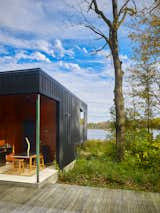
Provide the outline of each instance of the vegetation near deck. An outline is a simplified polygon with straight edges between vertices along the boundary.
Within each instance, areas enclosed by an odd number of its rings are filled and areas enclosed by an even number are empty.
[[[124,157],[123,161],[118,163],[114,161],[115,153],[115,143],[107,141],[106,142],[94,141],[88,141],[82,145],[78,149],[78,158],[76,163],[74,169],[68,172],[64,172],[60,174],[60,181],[63,182],[82,185],[95,186],[117,188],[121,188],[138,190],[151,191],[155,191],[160,192],[160,141],[158,138],[152,142],[148,142],[148,139],[145,139],[145,135],[141,132],[139,137],[137,134],[137,138],[131,144],[127,143]]]

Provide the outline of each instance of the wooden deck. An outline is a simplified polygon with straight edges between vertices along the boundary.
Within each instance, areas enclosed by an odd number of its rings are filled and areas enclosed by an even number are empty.
[[[96,212],[103,213],[108,213],[106,212],[115,213],[160,213],[160,193],[153,193],[137,192],[125,190],[116,190],[88,187],[70,185],[60,184],[48,184],[39,189],[37,188],[33,188],[17,187],[13,186],[11,187],[3,185],[0,186],[0,213],[17,213],[15,212],[22,213],[44,213],[80,213],[78,212],[92,213]]]
[[[10,165],[6,165],[2,167],[0,167],[0,190],[2,185],[7,184],[12,186],[16,186],[33,187],[38,187],[43,186],[47,182],[51,181],[55,183],[57,180],[58,176],[58,172],[55,168],[54,166],[49,166],[41,170],[40,171],[39,176],[40,174],[39,181],[40,181],[38,185],[36,182],[36,170],[34,169],[31,170],[33,171],[28,171],[31,169],[27,169],[25,168],[24,172],[22,174],[18,175],[17,171],[11,170]]]

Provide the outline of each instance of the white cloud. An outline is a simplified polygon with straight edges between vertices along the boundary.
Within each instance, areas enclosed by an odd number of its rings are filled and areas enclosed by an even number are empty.
[[[86,48],[84,46],[82,49],[84,53],[88,54],[88,52]]]
[[[9,63],[9,65],[12,61],[13,63],[13,58],[10,56],[6,56],[4,57],[0,57],[0,64],[2,65],[2,69],[4,69],[4,65]]]
[[[65,0],[61,1],[57,0],[52,1],[48,0],[44,1],[40,0],[13,0],[4,0],[1,1],[0,14],[0,26],[7,29],[11,29],[15,34],[15,32],[30,33],[35,35],[39,37],[42,37],[46,39],[54,39],[59,38],[57,39],[76,38],[74,39],[81,38],[86,39],[92,38],[90,31],[85,28],[81,25],[83,18],[80,12],[80,8],[83,8],[83,11],[88,9],[87,4],[81,2],[88,2],[81,0]],[[110,18],[112,18],[111,13],[111,5],[110,0],[99,0],[98,2],[100,6]],[[149,7],[153,2],[153,0],[140,0],[142,1],[135,0],[139,7],[145,6]],[[91,19],[93,24],[98,23],[104,23],[98,20],[96,16],[92,13],[88,16],[90,21]],[[119,3],[121,6],[124,0],[120,0]],[[127,37],[126,31],[121,28],[126,35]]]
[[[17,62],[21,59],[28,59],[32,60],[41,61],[48,63],[52,62],[45,56],[45,55],[40,52],[37,51],[30,54],[25,51],[19,51],[14,55],[16,56],[5,56],[0,58],[0,63],[3,63],[3,67],[6,62],[6,64],[19,63]]]
[[[41,50],[50,55],[53,57],[55,57],[54,48],[52,44],[45,40],[39,40],[31,42],[33,43],[33,48]]]
[[[89,54],[89,52],[86,47],[81,47],[83,48],[79,47],[81,46],[75,45],[75,48],[82,52],[82,53]]]
[[[39,61],[49,62],[47,63],[51,62],[45,55],[39,52],[36,52],[31,55],[32,59],[35,59]]]
[[[84,31],[82,26],[77,24],[72,26],[69,20],[68,20],[71,15],[79,16],[76,10],[74,10],[65,3],[65,0],[63,2],[58,0],[51,1],[29,0],[14,0],[14,4],[12,0],[6,0],[1,2],[0,13],[0,26],[7,29],[11,29],[14,33],[17,32],[30,33],[40,37],[52,39],[61,38],[61,39],[68,38],[72,38],[83,37],[85,38],[88,33],[85,29]]]
[[[2,32],[0,29],[0,44],[1,42],[0,51],[2,51],[4,54],[5,48],[4,49],[3,45],[11,45],[12,47],[24,49],[29,49],[37,51],[42,51],[51,56],[54,58],[59,57],[61,58],[65,56],[65,55],[71,58],[75,57],[74,56],[74,52],[73,49],[65,49],[63,45],[61,40],[57,39],[56,38],[54,45],[53,43],[43,39],[33,39],[29,40],[21,38],[17,39],[16,37],[12,36],[5,32]]]
[[[102,56],[106,58],[111,58],[111,54],[109,49],[104,49],[102,50],[97,52],[97,55]],[[96,54],[96,49],[95,52]],[[101,47],[100,46],[100,48],[101,48]],[[97,49],[98,49],[98,48],[97,47]]]
[[[75,49],[76,48],[81,51],[81,49],[79,45],[75,45]]]
[[[62,42],[58,39],[56,39],[55,42],[54,49],[55,47],[55,52],[57,52],[60,57],[64,57],[64,55],[69,55],[67,56],[73,57],[74,55],[74,53],[72,49],[68,49],[68,50],[63,47]]]
[[[81,69],[79,65],[74,63],[70,63],[66,62],[68,63],[61,61],[59,63],[60,67],[64,68],[70,71],[81,71]]]
[[[40,39],[31,39],[17,38],[13,35],[11,35],[8,33],[1,30],[0,31],[0,39],[1,47],[5,48],[1,45],[11,45],[12,47],[19,48],[28,49],[44,51],[46,53],[52,56],[53,57],[55,57],[54,52],[54,46],[49,41]]]
[[[128,60],[128,56],[126,55],[122,55],[121,53],[120,58],[122,61],[127,60]]]
[[[8,51],[4,46],[0,45],[0,54],[7,54],[8,52]]]
[[[75,73],[75,67],[77,67],[77,65],[73,66],[73,63],[70,70],[70,72],[64,72],[60,70],[56,72],[51,71],[53,70],[48,69],[48,72],[57,80],[68,88],[75,94],[83,100],[88,104],[88,120],[91,122],[96,121],[100,121],[109,119],[110,115],[109,111],[111,106],[113,105],[113,82],[109,80],[103,80],[98,73],[96,74],[91,72],[87,69],[81,69],[83,68],[78,69],[78,73],[77,70]],[[70,63],[69,66],[71,65]]]

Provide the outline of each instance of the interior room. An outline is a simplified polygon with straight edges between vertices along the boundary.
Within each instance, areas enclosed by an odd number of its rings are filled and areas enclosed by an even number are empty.
[[[22,95],[1,95],[0,98],[0,174],[12,174],[28,176],[34,175],[36,171],[36,94],[26,94]],[[57,122],[56,114],[56,101],[47,97],[41,95],[40,98],[40,169],[42,170],[47,166],[52,164],[55,158],[56,152],[56,141],[57,127],[56,120]]]

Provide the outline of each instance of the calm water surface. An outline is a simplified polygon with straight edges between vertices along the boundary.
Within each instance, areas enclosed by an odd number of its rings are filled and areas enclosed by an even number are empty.
[[[153,135],[154,139],[155,138],[160,134],[160,130],[158,130],[154,129],[153,131],[152,129]]]
[[[89,141],[90,140],[94,140],[92,139],[97,140],[103,140],[111,138],[110,137],[110,133],[111,135],[110,131],[108,131],[100,129],[88,129],[87,136]],[[160,135],[160,130],[153,130],[153,135],[154,139],[159,133]]]
[[[107,138],[110,133],[109,131],[105,131],[101,129],[88,129],[87,136],[89,140],[93,140],[91,139],[98,140],[103,140],[107,139]]]

